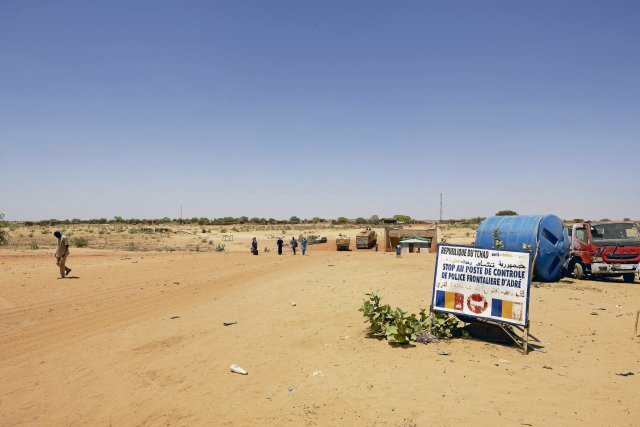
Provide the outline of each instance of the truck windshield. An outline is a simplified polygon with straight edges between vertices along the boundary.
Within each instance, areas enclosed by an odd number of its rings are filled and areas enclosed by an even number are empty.
[[[602,224],[594,224],[591,228],[593,239],[593,243],[596,245],[612,244],[612,243],[624,245],[625,244],[637,244],[640,240],[640,231],[636,225],[632,223],[604,223]]]

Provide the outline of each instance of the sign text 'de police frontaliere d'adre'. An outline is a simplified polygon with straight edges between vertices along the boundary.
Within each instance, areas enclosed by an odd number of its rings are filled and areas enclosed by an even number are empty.
[[[433,310],[482,318],[495,321],[525,326],[527,324],[531,260],[531,252],[508,251],[496,249],[483,249],[472,247],[449,245],[438,245],[432,304]]]

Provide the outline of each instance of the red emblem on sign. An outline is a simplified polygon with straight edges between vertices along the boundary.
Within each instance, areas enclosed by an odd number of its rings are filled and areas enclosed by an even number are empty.
[[[486,310],[488,306],[488,302],[486,300],[483,295],[476,293],[471,295],[467,299],[467,308],[472,312],[476,314],[480,314]]]

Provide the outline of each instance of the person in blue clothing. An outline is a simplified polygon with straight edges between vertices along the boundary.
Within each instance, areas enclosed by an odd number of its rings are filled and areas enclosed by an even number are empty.
[[[290,245],[292,249],[293,253],[293,255],[296,255],[296,250],[298,243],[294,236],[293,238],[292,236],[291,242],[290,240]]]
[[[283,241],[281,237],[279,237],[277,241],[278,255],[282,255]]]
[[[396,255],[398,258],[401,257],[401,249],[402,249],[400,244],[399,243],[396,247]]]
[[[307,243],[307,241],[305,237],[302,237],[301,243],[301,247],[302,255],[304,256],[306,251]]]

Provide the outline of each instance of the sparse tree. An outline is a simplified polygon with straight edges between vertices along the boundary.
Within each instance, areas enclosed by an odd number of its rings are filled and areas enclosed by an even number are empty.
[[[238,221],[242,223],[245,223],[249,221],[249,218],[246,216],[242,216],[238,218]]]
[[[8,240],[8,232],[4,229],[7,225],[6,221],[4,221],[4,213],[0,213],[0,246],[3,246],[7,244]]]
[[[357,224],[364,224],[368,221],[366,219],[362,217],[358,217],[358,219],[357,217],[355,221],[356,223]]]
[[[315,223],[324,222],[324,219],[321,218],[317,216],[316,216],[312,218],[312,222]]]
[[[337,223],[341,224],[345,224],[349,221],[348,220],[346,217],[342,216],[337,218]]]
[[[292,216],[291,218],[290,216],[289,222],[295,223],[299,223],[300,222],[300,218],[296,216]]]
[[[369,223],[373,224],[377,224],[381,221],[380,220],[378,216],[378,215],[372,215],[369,219]]]
[[[494,215],[499,216],[517,216],[518,214],[518,213],[512,210],[501,210]]]
[[[399,222],[407,223],[411,223],[412,220],[410,216],[406,215],[398,214],[393,216],[393,218],[397,220]]]
[[[114,222],[119,223],[125,222],[124,221],[123,217],[119,216],[114,216]]]

